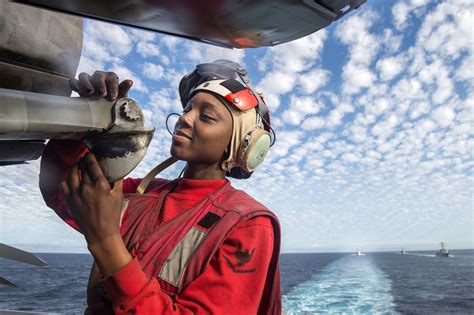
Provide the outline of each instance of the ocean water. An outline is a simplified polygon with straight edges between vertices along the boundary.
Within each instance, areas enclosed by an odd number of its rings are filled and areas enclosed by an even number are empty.
[[[474,250],[449,250],[453,257],[436,257],[433,252],[410,252],[404,256],[399,253],[368,253],[364,256],[357,256],[350,254],[282,254],[282,284],[283,306],[289,315],[296,314],[474,314]],[[294,281],[295,273],[300,273],[297,277],[299,281]]]
[[[406,255],[395,253],[369,253],[365,256],[355,256],[350,254],[336,253],[281,254],[281,280],[283,299],[283,307],[288,315],[299,314],[474,314],[474,250],[452,250],[453,258],[434,257],[433,252],[411,252]],[[41,268],[18,263],[0,258],[0,275],[15,283],[18,287],[0,286],[0,309],[49,312],[65,314],[82,314],[85,307],[85,289],[92,260],[91,255],[81,254],[37,254],[48,262],[49,266]]]

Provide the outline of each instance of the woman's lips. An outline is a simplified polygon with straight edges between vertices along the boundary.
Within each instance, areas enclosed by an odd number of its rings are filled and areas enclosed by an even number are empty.
[[[184,139],[188,140],[192,140],[192,137],[191,137],[185,133],[179,130],[178,130],[173,134],[173,138],[175,138],[177,140],[184,140]]]

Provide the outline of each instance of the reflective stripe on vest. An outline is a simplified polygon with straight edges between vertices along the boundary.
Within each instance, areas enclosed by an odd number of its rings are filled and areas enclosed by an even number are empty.
[[[160,271],[159,278],[177,287],[179,287],[187,263],[195,251],[207,235],[207,233],[192,227],[185,235],[167,258]]]
[[[198,227],[193,227],[188,231],[166,259],[160,271],[159,278],[177,287],[177,288],[181,287],[181,281],[184,274],[185,268],[189,260],[203,241],[207,237],[208,233],[201,228],[208,230],[222,218],[214,212],[208,212],[197,224]]]

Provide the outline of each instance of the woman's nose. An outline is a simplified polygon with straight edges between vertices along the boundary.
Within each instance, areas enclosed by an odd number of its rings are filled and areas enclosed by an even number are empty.
[[[192,110],[182,114],[179,118],[178,120],[178,124],[182,124],[188,126],[188,127],[192,127],[192,112],[193,112]]]

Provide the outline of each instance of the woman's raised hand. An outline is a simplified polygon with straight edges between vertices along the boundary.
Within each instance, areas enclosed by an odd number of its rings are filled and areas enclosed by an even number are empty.
[[[64,196],[75,222],[78,224],[86,239],[88,247],[99,267],[104,277],[113,274],[128,264],[132,259],[122,239],[119,228],[121,212],[123,205],[122,181],[114,182],[114,186],[112,189],[104,176],[93,154],[88,153],[72,170],[68,178],[60,183],[60,188]]]
[[[101,97],[106,98],[112,101],[122,97],[127,97],[128,92],[133,84],[132,80],[124,80],[120,83],[119,78],[115,72],[95,71],[92,76],[84,72],[79,74],[78,79],[72,78],[69,80],[69,84],[72,90],[78,93],[82,97]]]
[[[123,198],[121,181],[116,182],[113,188],[111,188],[104,175],[94,155],[88,152],[74,167],[67,179],[60,183],[60,188],[63,194],[74,219],[81,229],[89,245],[100,244],[109,239],[116,236],[120,237],[119,229]]]

